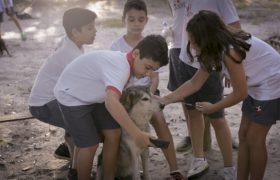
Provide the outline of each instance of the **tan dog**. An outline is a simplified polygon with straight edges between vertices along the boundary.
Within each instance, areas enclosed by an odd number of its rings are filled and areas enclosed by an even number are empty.
[[[152,97],[148,87],[139,86],[129,87],[131,88],[126,89],[121,97],[121,102],[124,106],[129,114],[131,118],[139,129],[146,132],[150,132],[149,125],[150,127],[150,121],[153,114],[162,110],[164,106],[161,105],[158,100]],[[147,149],[141,149],[135,144],[133,140],[123,128],[122,133],[117,168],[117,177],[130,177],[134,180],[140,180],[140,178],[139,157],[141,155],[144,179],[149,180],[150,178],[148,170],[149,170],[148,166],[149,160],[148,161],[149,153],[148,147]]]
[[[123,105],[127,111],[129,115],[139,129],[146,132],[150,132],[150,121],[153,114],[162,110],[164,106],[160,104],[157,99],[153,98],[148,87],[142,86],[134,86],[126,89],[123,93],[120,100]],[[149,157],[149,149],[142,149],[137,146],[133,140],[126,131],[122,128],[122,132],[118,159],[116,176],[122,180],[126,179],[133,180],[141,180],[140,176],[139,157],[141,156],[142,165],[143,169],[143,175],[145,180],[150,180],[150,176],[148,171]],[[102,179],[102,167],[101,162],[103,157],[99,156],[98,161],[98,166],[97,175],[96,179]]]

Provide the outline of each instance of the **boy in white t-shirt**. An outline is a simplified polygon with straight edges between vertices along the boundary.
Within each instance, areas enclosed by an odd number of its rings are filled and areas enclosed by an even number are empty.
[[[148,19],[147,14],[147,8],[145,2],[141,0],[130,0],[125,3],[123,11],[123,15],[122,19],[126,26],[127,31],[125,35],[123,35],[115,40],[112,44],[110,49],[116,51],[126,52],[130,52],[137,43],[144,38],[142,34],[144,28],[147,23]],[[158,112],[153,115],[151,120],[151,124],[152,124],[159,138],[167,140],[171,142],[170,147],[166,150],[162,150],[168,162],[170,169],[170,175],[172,179],[176,180],[180,180],[184,179],[178,169],[175,150],[172,136],[165,119],[163,112]],[[158,85],[159,83],[159,72],[153,72],[151,77],[145,77],[140,79],[134,78],[136,77],[131,77],[129,82],[126,87],[140,85],[149,86],[152,93],[159,95]]]
[[[142,78],[148,76],[162,66],[168,64],[168,49],[166,41],[162,36],[156,35],[149,35],[140,41],[130,53],[125,53],[114,51],[98,51],[85,54],[77,58],[66,67],[62,73],[55,87],[54,92],[56,98],[63,116],[66,130],[71,134],[75,143],[74,160],[74,165],[77,169],[78,179],[89,179],[94,156],[100,141],[99,131],[105,132],[110,137],[114,137],[114,141],[111,142],[110,146],[103,147],[103,159],[110,161],[114,168],[116,164],[121,131],[120,126],[126,130],[132,137],[138,146],[144,148],[150,145],[150,135],[139,130],[130,118],[119,99],[124,88],[130,77]],[[115,178],[113,176],[102,179],[110,180]],[[114,175],[114,172],[108,172],[110,173]]]
[[[33,116],[38,119],[46,123],[60,127],[64,128],[64,123],[62,120],[61,114],[57,105],[53,91],[55,85],[61,73],[66,66],[77,57],[83,54],[84,50],[83,49],[83,44],[92,44],[95,38],[96,32],[95,24],[96,14],[89,10],[81,8],[73,8],[66,11],[63,16],[63,26],[67,35],[63,39],[61,44],[56,50],[45,62],[41,67],[35,81],[30,94],[29,101],[30,111]],[[66,143],[62,143],[56,150],[54,154],[57,158],[65,159],[69,160],[71,158],[74,146],[69,135],[69,133],[65,133],[65,137]]]

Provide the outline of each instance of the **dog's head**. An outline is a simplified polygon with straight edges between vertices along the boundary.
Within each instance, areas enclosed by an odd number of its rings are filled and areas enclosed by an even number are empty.
[[[157,99],[152,96],[150,92],[149,87],[145,86],[134,86],[127,88],[123,93],[120,100],[123,105],[129,114],[132,114],[137,115],[135,114],[144,115],[151,115],[151,117],[154,112],[158,112],[161,111],[164,107]]]

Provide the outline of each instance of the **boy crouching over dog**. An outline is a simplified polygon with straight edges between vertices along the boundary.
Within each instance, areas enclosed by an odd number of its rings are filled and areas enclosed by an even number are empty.
[[[66,35],[63,39],[61,44],[56,50],[53,55],[51,55],[41,67],[37,76],[30,95],[29,101],[30,111],[33,116],[38,119],[46,123],[60,127],[64,128],[64,123],[60,112],[57,104],[55,98],[53,91],[55,85],[60,75],[65,67],[78,56],[83,54],[84,50],[83,49],[83,44],[92,44],[95,38],[96,32],[95,24],[96,14],[92,11],[82,8],[72,8],[64,12],[63,19],[63,25]],[[69,137],[69,133],[65,133],[65,137],[68,147],[63,143],[59,146],[55,152],[55,156],[64,159],[70,159],[74,146]],[[69,153],[68,146],[70,151]]]
[[[95,153],[100,142],[99,131],[106,134],[105,141],[113,141],[105,144],[110,144],[110,147],[106,146],[103,147],[103,158],[104,168],[108,163],[113,167],[111,172],[104,172],[104,179],[109,180],[113,180],[121,132],[120,126],[126,130],[140,148],[147,148],[150,144],[150,135],[138,129],[129,116],[119,99],[124,88],[131,75],[140,78],[147,76],[160,67],[168,63],[168,49],[166,41],[162,36],[156,35],[149,35],[139,42],[133,50],[129,53],[125,53],[114,51],[109,51],[101,50],[85,54],[77,58],[67,66],[61,75],[54,89],[54,93],[59,105],[63,118],[65,128],[73,138],[75,144],[73,168],[77,170],[78,179],[89,179]]]

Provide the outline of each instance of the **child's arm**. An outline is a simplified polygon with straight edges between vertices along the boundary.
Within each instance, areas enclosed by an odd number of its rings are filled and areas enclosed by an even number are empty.
[[[156,91],[158,87],[159,83],[159,73],[158,72],[154,72],[151,74],[150,81],[151,79],[150,90],[153,95]]]
[[[202,102],[196,103],[196,109],[205,113],[211,113],[223,108],[229,107],[236,104],[241,101],[245,98],[247,97],[247,85],[245,72],[242,63],[239,64],[233,61],[231,57],[238,59],[240,59],[240,58],[233,49],[230,52],[231,58],[230,57],[226,55],[224,59],[225,59],[224,62],[227,69],[230,77],[233,90],[233,91],[220,101],[214,104],[213,104],[206,102]]]
[[[193,79],[191,79],[187,81],[178,88],[176,90],[160,99],[162,102],[163,103],[167,105],[168,104],[177,102],[181,101],[186,97],[194,93],[200,89],[203,85],[209,76],[209,73],[205,70],[201,68],[200,68],[192,78]]]
[[[146,148],[150,145],[150,141],[149,139],[150,137],[148,133],[143,132],[138,128],[137,127],[130,118],[128,114],[123,106],[119,101],[120,95],[115,92],[115,91],[109,89],[108,88],[106,92],[105,105],[106,107],[109,112],[115,120],[119,123],[121,127],[125,129],[128,133],[134,140],[137,145],[142,148]]]

